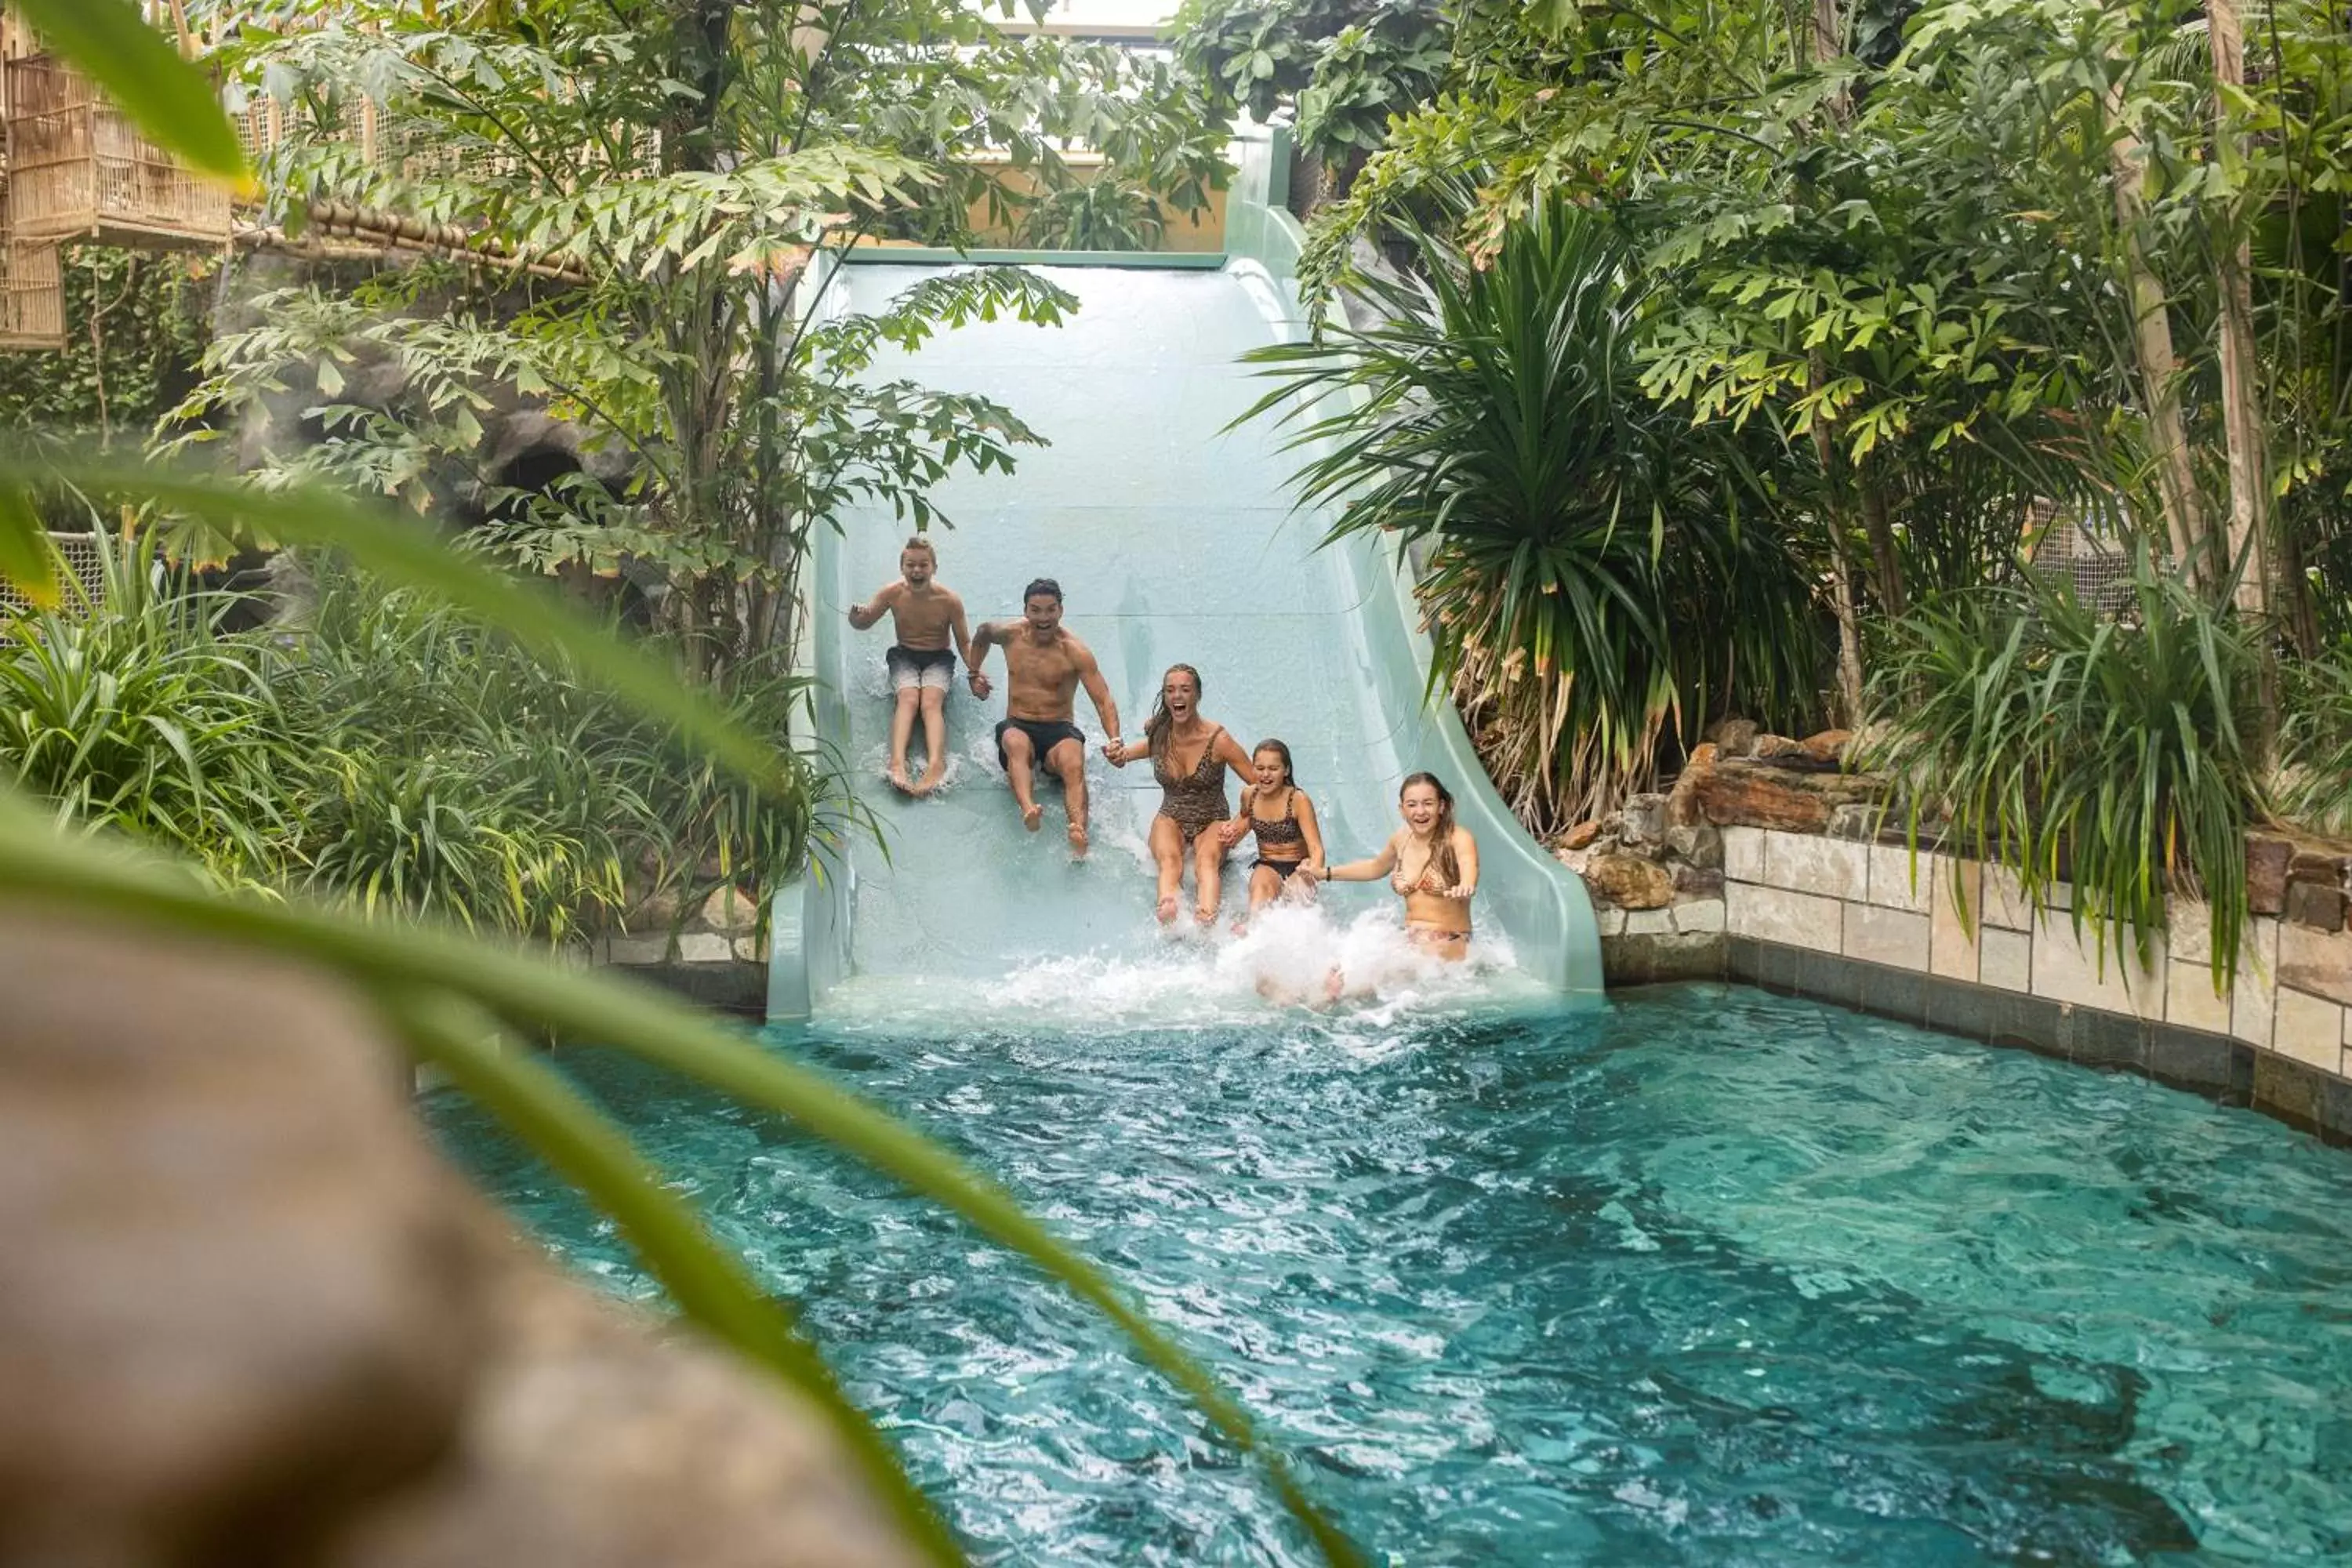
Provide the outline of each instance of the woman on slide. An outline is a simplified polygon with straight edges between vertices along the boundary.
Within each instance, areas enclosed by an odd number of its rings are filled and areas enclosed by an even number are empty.
[[[1197,710],[1202,685],[1197,669],[1179,663],[1166,671],[1158,705],[1147,724],[1145,744],[1139,751],[1121,738],[1105,748],[1108,761],[1120,767],[1138,754],[1148,754],[1164,795],[1151,826],[1149,845],[1158,867],[1157,917],[1163,925],[1175,920],[1183,865],[1188,857],[1194,866],[1197,922],[1205,927],[1213,923],[1220,904],[1222,863],[1229,843],[1219,829],[1230,815],[1223,784],[1227,766],[1246,776],[1251,761],[1223,727],[1208,722]]]
[[[1280,897],[1301,902],[1313,900],[1316,882],[1326,874],[1324,847],[1313,803],[1294,783],[1290,749],[1277,738],[1261,741],[1251,756],[1255,783],[1244,789],[1237,816],[1218,829],[1229,847],[1255,831],[1258,853],[1248,878],[1249,917]],[[1246,922],[1234,925],[1237,934]]]
[[[1338,881],[1370,881],[1387,874],[1392,889],[1404,899],[1405,932],[1418,947],[1451,963],[1465,956],[1471,933],[1470,906],[1478,879],[1477,849],[1473,835],[1454,822],[1453,798],[1433,774],[1421,771],[1404,779],[1399,806],[1405,824],[1376,857],[1331,868],[1328,879]]]

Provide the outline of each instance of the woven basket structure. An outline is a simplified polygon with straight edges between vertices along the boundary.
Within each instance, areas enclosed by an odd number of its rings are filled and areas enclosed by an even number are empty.
[[[226,187],[196,176],[148,140],[86,78],[52,56],[37,54],[5,62],[10,227],[16,241],[90,239],[137,248],[208,248],[226,243],[230,232],[230,196]]]

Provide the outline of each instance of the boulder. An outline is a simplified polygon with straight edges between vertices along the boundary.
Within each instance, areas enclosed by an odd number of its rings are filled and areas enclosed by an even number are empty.
[[[1672,871],[1672,884],[1678,895],[1721,898],[1724,893],[1725,873],[1719,867],[1705,868],[1685,863],[1676,865]]]
[[[1668,795],[1658,793],[1641,793],[1628,797],[1619,812],[1621,838],[1627,846],[1646,847],[1661,843],[1665,829]]]
[[[2295,847],[2286,839],[2264,835],[2249,837],[2246,854],[2247,894],[2250,912],[2262,915],[2278,915],[2284,912],[2286,882]]]
[[[1715,768],[1719,752],[1715,742],[1704,742],[1693,751],[1669,793],[1666,817],[1668,827],[1692,826],[1705,820],[1697,804],[1697,791]]]
[[[1727,717],[1716,722],[1706,733],[1705,740],[1717,747],[1717,755],[1723,758],[1743,758],[1751,754],[1760,729],[1753,721],[1736,717]]]
[[[1568,850],[1581,850],[1590,847],[1601,830],[1601,820],[1589,818],[1577,824],[1570,829],[1560,841],[1559,847]]]
[[[1870,775],[1795,772],[1751,761],[1720,760],[1696,790],[1696,803],[1706,820],[1719,826],[1739,825],[1820,834],[1828,827],[1832,812],[1838,805],[1880,802],[1887,792],[1885,782]]]
[[[2341,931],[2345,925],[2346,897],[2340,889],[2311,881],[2291,881],[2287,884],[2284,903],[2284,916],[2288,921],[2330,932]]]
[[[1756,761],[1770,761],[1788,758],[1811,758],[1802,741],[1773,734],[1759,734],[1755,738],[1748,754]]]
[[[748,933],[755,928],[758,915],[757,905],[750,894],[731,885],[722,885],[709,894],[701,906],[700,913],[703,923],[712,931],[731,935]]]
[[[1718,868],[1723,865],[1723,847],[1720,829],[1701,820],[1696,825],[1671,826],[1665,831],[1664,845],[1669,857],[1696,868]]]
[[[109,1563],[174,1568],[299,1563],[320,1568],[899,1568],[918,1563],[822,1418],[796,1394],[695,1336],[604,1300],[560,1273],[442,1163],[413,1117],[405,1057],[329,976],[234,949],[160,941],[0,906],[0,1568]]]
[[[0,1564],[309,1562],[341,1517],[384,1499],[425,1469],[446,1445],[485,1352],[473,1248],[454,1215],[467,1198],[406,1114],[404,1057],[344,992],[299,967],[199,945],[142,941],[0,906]]]
[[[1650,861],[1622,852],[1591,858],[1581,873],[1596,896],[1618,907],[1629,910],[1664,909],[1673,900],[1674,882],[1664,868]]]
[[[1853,731],[1843,729],[1832,729],[1815,733],[1798,743],[1804,754],[1813,761],[1822,763],[1836,763],[1842,761],[1846,748],[1853,738]]]

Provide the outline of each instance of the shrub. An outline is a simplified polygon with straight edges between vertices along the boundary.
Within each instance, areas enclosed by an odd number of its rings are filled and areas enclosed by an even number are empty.
[[[1416,586],[1433,639],[1433,683],[1453,687],[1496,777],[1517,793],[1513,805],[1532,822],[1596,815],[1654,781],[1662,736],[1694,727],[1727,703],[1773,720],[1811,696],[1820,645],[1810,586],[1758,503],[1732,436],[1658,406],[1641,391],[1636,361],[1649,329],[1648,300],[1632,248],[1601,219],[1561,198],[1518,222],[1483,267],[1452,240],[1415,230],[1416,279],[1362,285],[1384,322],[1366,329],[1332,326],[1320,342],[1271,346],[1250,356],[1277,385],[1250,413],[1283,412],[1294,448],[1311,452],[1297,478],[1303,503],[1336,506],[1330,538],[1375,530],[1431,547]]]
[[[2149,963],[2171,891],[2204,898],[2211,907],[2213,977],[2218,991],[2233,973],[2246,911],[2244,831],[2261,790],[2253,745],[2256,650],[2252,633],[2153,564],[2143,549],[2136,561],[2131,607],[2116,618],[2099,616],[2061,582],[1967,592],[1925,606],[1895,625],[1872,688],[1875,741],[1863,749],[1860,763],[1911,780],[1906,808],[1913,840],[1929,815],[1944,817],[1954,847],[2013,868],[2027,896],[2041,903],[2061,879],[2073,882],[2073,921],[2099,933],[2101,954]]]

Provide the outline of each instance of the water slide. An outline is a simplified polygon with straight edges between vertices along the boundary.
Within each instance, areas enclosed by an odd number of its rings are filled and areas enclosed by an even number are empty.
[[[935,529],[942,582],[961,594],[975,620],[1016,617],[1026,581],[1052,575],[1066,590],[1066,625],[1097,654],[1129,738],[1139,737],[1165,667],[1188,662],[1203,675],[1202,711],[1249,746],[1269,734],[1288,742],[1335,861],[1374,854],[1398,824],[1394,800],[1405,774],[1426,768],[1446,781],[1483,851],[1476,922],[1503,935],[1522,974],[1563,994],[1601,991],[1597,927],[1582,884],[1520,828],[1490,786],[1450,704],[1424,702],[1428,647],[1390,547],[1362,538],[1318,551],[1323,518],[1294,510],[1286,481],[1296,464],[1266,421],[1225,429],[1263,389],[1235,358],[1249,348],[1305,334],[1293,277],[1299,233],[1277,197],[1283,150],[1263,136],[1242,142],[1223,255],[1039,268],[1082,303],[1058,329],[999,321],[947,332],[876,372],[1000,400],[1053,444],[1024,451],[1014,475],[957,476],[935,493],[952,528]],[[959,675],[948,698],[949,786],[929,800],[903,799],[884,780],[890,705],[883,662],[889,624],[856,633],[843,612],[893,579],[907,526],[883,510],[822,535],[807,578],[812,610],[802,658],[820,681],[816,731],[839,747],[884,835],[824,856],[810,878],[780,892],[773,918],[769,1016],[778,1021],[810,1017],[845,985],[962,983],[1059,957],[1136,958],[1168,951],[1151,918],[1152,883],[1143,840],[1160,795],[1145,763],[1115,769],[1100,755],[1101,727],[1082,693],[1076,717],[1088,740],[1096,849],[1083,864],[1068,855],[1058,788],[1040,787],[1045,831],[1024,832],[998,772],[991,731],[1003,713],[1003,654],[992,654],[992,699],[976,701]],[[884,252],[849,266],[830,294],[834,309],[876,310],[941,259]],[[1324,891],[1336,920],[1394,900],[1384,884],[1339,884]],[[1227,911],[1240,909],[1246,844],[1228,873]]]

